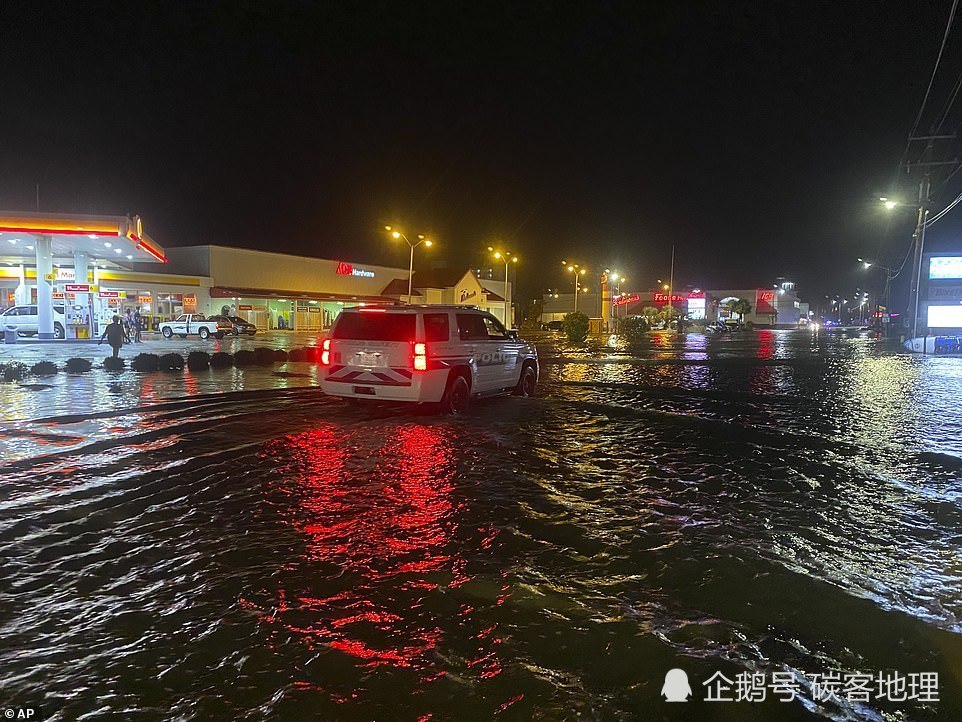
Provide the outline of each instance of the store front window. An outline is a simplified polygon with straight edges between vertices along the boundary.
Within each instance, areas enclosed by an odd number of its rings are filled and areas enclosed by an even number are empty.
[[[268,302],[269,320],[271,329],[282,330],[290,330],[294,329],[295,315],[294,302],[286,299],[280,300],[272,300]]]
[[[184,306],[184,296],[181,294],[164,294],[162,293],[157,295],[157,314],[166,320],[177,316],[186,312]],[[195,308],[196,306],[196,298],[195,300]]]

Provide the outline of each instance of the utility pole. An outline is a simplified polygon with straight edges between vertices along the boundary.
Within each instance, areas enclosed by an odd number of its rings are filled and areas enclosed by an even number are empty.
[[[674,267],[675,247],[673,243],[671,253],[670,276],[669,282],[668,301],[668,322],[670,327],[670,322],[673,316],[673,304],[672,300],[673,292],[673,277]]]
[[[917,223],[913,237],[915,241],[913,259],[909,304],[912,311],[912,338],[918,337],[918,326],[920,299],[920,291],[926,224],[927,220],[930,190],[930,168],[937,166],[956,166],[958,161],[931,161],[934,141],[955,139],[955,134],[951,135],[934,135],[910,137],[909,143],[917,141],[926,141],[926,145],[920,162],[908,166],[919,166],[924,169],[919,188]]]
[[[930,185],[929,173],[927,171],[922,178],[919,189],[919,203],[916,229],[914,234],[915,242],[912,284],[912,311],[913,315],[912,338],[918,337],[918,325],[922,256],[924,249],[925,227],[928,212],[927,207]]]

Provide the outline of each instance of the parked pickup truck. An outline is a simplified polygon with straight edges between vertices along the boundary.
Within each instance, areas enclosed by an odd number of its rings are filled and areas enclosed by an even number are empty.
[[[202,339],[206,339],[211,336],[218,338],[223,338],[225,334],[231,332],[232,328],[229,322],[218,320],[207,320],[203,314],[183,314],[174,320],[160,324],[160,330],[163,336],[168,339],[176,334],[183,338],[196,334]]]

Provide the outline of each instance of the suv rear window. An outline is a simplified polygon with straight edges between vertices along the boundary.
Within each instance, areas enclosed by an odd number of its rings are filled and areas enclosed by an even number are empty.
[[[450,335],[449,326],[449,316],[445,313],[424,313],[425,341],[430,342],[439,342],[448,341]]]
[[[408,313],[360,312],[341,312],[332,330],[332,339],[352,340],[413,341],[416,335],[416,314]]]

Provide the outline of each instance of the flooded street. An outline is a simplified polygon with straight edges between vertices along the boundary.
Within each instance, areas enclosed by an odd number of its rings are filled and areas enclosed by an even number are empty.
[[[478,401],[466,417],[454,419],[390,408],[358,409],[320,394],[311,364],[181,374],[59,375],[56,388],[29,393],[2,384],[0,525],[0,685],[3,701],[38,704],[52,720],[143,719],[748,719],[962,720],[962,412],[958,396],[962,359],[909,356],[889,341],[761,330],[724,337],[656,335],[640,349],[602,346],[579,352],[545,340],[539,396]],[[940,702],[820,700],[812,685],[822,674],[938,672]],[[795,701],[704,702],[704,683],[715,673],[792,673],[799,684]],[[688,706],[665,704],[661,686],[671,668],[685,669],[697,699]],[[79,403],[61,401],[74,386]]]

